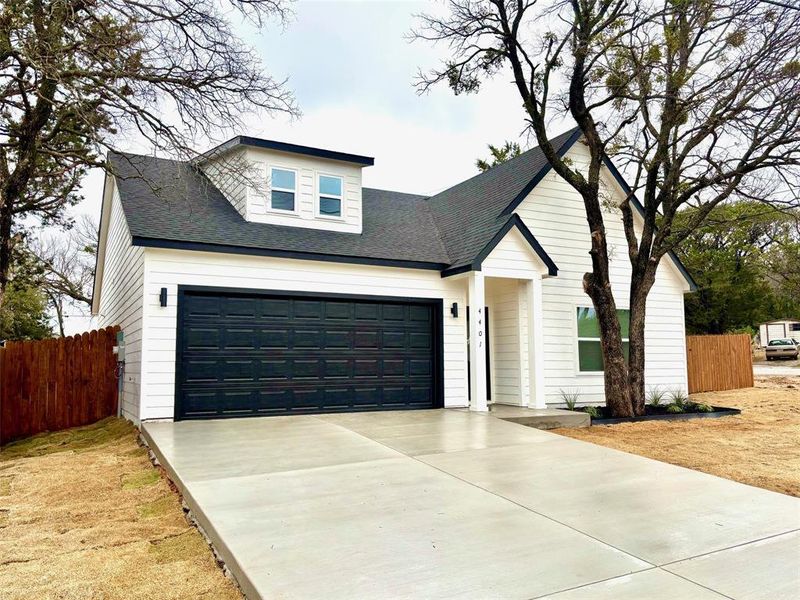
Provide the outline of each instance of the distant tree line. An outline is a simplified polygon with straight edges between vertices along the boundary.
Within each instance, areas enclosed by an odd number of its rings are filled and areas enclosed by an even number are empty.
[[[685,305],[687,332],[714,334],[737,332],[755,333],[759,324],[769,320],[789,317],[800,319],[800,213],[796,211],[783,211],[755,200],[717,206],[705,221],[703,226],[692,232],[676,250],[698,284],[697,292],[685,296]],[[693,218],[694,208],[679,212],[676,220],[679,224]]]

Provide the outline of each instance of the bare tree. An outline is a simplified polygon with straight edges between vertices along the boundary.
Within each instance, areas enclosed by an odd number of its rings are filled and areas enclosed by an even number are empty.
[[[553,168],[583,199],[591,241],[591,272],[584,274],[583,287],[595,307],[601,329],[606,401],[615,417],[644,413],[644,347],[646,299],[654,283],[657,266],[718,204],[744,198],[786,206],[797,205],[800,157],[800,12],[788,4],[741,0],[450,0],[446,15],[422,15],[415,38],[448,44],[451,56],[442,67],[420,75],[420,90],[443,81],[457,93],[477,92],[483,79],[499,73],[510,73],[525,110],[528,125]],[[627,253],[632,269],[628,303],[630,310],[630,356],[625,360],[615,298],[609,276],[609,251],[604,222],[610,213],[622,219],[627,240]],[[580,168],[558,154],[546,131],[550,118],[568,114],[578,125],[591,158],[587,168]],[[601,169],[608,155],[614,157],[629,174],[632,188],[622,204],[608,212],[601,184]],[[685,206],[695,206],[695,217],[680,230],[673,227],[676,214]],[[636,216],[638,201],[643,210]]]
[[[30,266],[27,270],[28,277],[46,296],[51,308],[55,313],[60,334],[64,336],[65,308],[79,309],[91,307],[92,286],[94,278],[98,228],[95,222],[85,214],[64,235],[43,235],[30,241],[27,246]]]
[[[33,217],[46,224],[63,224],[65,208],[79,201],[78,184],[90,167],[107,168],[102,154],[125,137],[145,140],[154,150],[182,159],[193,158],[198,140],[206,141],[241,125],[244,117],[254,111],[296,113],[295,103],[283,84],[264,73],[259,58],[236,37],[231,21],[237,15],[260,27],[268,20],[283,22],[288,16],[286,0],[9,0],[0,7],[0,305],[8,281],[16,229],[23,218]]]

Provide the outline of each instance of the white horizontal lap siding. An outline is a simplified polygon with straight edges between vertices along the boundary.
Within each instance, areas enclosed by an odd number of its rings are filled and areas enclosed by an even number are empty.
[[[589,298],[583,291],[582,282],[583,274],[591,270],[589,235],[582,198],[562,179],[551,171],[519,206],[516,211],[559,268],[558,276],[543,280],[546,401],[551,404],[562,403],[560,390],[579,390],[581,403],[600,403],[604,401],[604,384],[602,374],[587,374],[578,372],[576,306],[592,306]],[[660,266],[647,302],[646,335],[646,386],[687,389],[683,303],[684,281],[666,257]],[[605,225],[612,257],[610,278],[618,307],[627,309],[631,271],[624,231],[618,210],[608,209],[605,214]],[[577,144],[566,154],[577,164],[586,164],[588,157],[585,147]],[[604,174],[605,188],[619,201],[622,197],[618,186],[608,174]]]
[[[119,325],[123,331],[125,342],[125,366],[122,390],[119,400],[122,414],[129,419],[138,422],[142,381],[141,374],[142,346],[142,317],[143,309],[142,298],[144,267],[143,248],[131,246],[131,237],[124,216],[118,193],[115,184],[111,196],[110,214],[104,260],[98,315],[98,322],[100,327]]]
[[[499,277],[529,279],[539,274],[542,270],[546,271],[540,260],[531,249],[530,245],[517,228],[512,228],[492,250],[482,263],[481,269],[486,277]]]
[[[216,159],[204,165],[203,171],[214,185],[231,203],[242,216],[247,220],[247,189],[246,185],[247,179],[253,175],[243,171],[245,155],[244,151],[236,151]]]
[[[464,406],[468,405],[466,385],[466,329],[464,312],[456,319],[450,315],[449,307],[454,302],[466,306],[466,287],[464,278],[443,279],[438,271],[431,271],[239,255],[147,248],[145,258],[146,281],[145,296],[145,336],[148,348],[144,366],[147,376],[143,407],[143,419],[169,419],[174,417],[175,370],[177,318],[177,287],[185,285],[262,290],[272,290],[418,298],[434,298],[443,300],[444,385],[446,406]],[[160,287],[168,288],[168,307],[159,306]]]
[[[520,404],[522,396],[520,364],[520,332],[518,294],[519,285],[516,280],[488,278],[486,282],[487,304],[489,308],[490,362],[493,401],[505,404]]]
[[[247,158],[254,164],[256,172],[268,180],[272,167],[293,170],[296,174],[295,214],[270,210],[268,186],[247,189],[248,220],[250,221],[354,233],[362,233],[362,179],[360,166],[329,160],[256,148],[247,148]],[[320,217],[318,213],[318,179],[320,175],[338,176],[342,178],[342,191],[341,218]]]

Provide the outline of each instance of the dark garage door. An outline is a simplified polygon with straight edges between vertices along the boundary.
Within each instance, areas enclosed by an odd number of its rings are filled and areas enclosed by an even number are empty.
[[[441,301],[378,299],[308,295],[290,296],[274,293],[241,292],[179,288],[176,387],[176,419],[350,411],[434,408],[441,405],[440,345]]]

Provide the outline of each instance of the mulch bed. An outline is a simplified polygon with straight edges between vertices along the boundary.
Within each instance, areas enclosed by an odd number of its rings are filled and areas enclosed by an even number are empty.
[[[740,414],[741,410],[734,408],[712,406],[713,411],[700,411],[694,405],[687,406],[682,413],[672,413],[667,410],[667,405],[645,405],[645,415],[633,417],[619,418],[613,418],[607,407],[603,406],[593,407],[600,416],[591,418],[592,423],[600,425],[620,423],[636,422],[652,420],[682,420],[698,418],[715,418]],[[586,407],[573,409],[576,412],[587,412]]]

